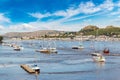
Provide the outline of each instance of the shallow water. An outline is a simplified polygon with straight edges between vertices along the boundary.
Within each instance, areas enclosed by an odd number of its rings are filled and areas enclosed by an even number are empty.
[[[120,71],[120,56],[105,56],[106,60],[106,62],[104,63],[99,63],[93,62],[93,61],[90,55],[93,51],[94,53],[94,48],[91,48],[91,46],[94,46],[96,51],[101,51],[106,47],[108,47],[110,50],[110,54],[115,54],[113,53],[120,54],[119,49],[120,51],[120,42],[103,42],[105,41],[98,42],[84,41],[83,44],[85,48],[86,49],[80,50],[73,50],[71,46],[78,45],[79,42],[77,41],[56,41],[57,49],[58,49],[58,53],[46,54],[35,52],[35,50],[39,49],[42,44],[42,41],[36,40],[29,40],[27,41],[17,41],[17,44],[21,45],[25,48],[23,50],[19,51],[14,51],[12,47],[4,46],[0,45],[0,76],[2,80],[57,80],[55,79],[60,80],[120,80],[120,75],[119,77]],[[23,70],[20,66],[20,64],[36,64],[40,67],[40,71],[41,71],[39,75],[30,74]],[[32,46],[31,44],[32,42]]]

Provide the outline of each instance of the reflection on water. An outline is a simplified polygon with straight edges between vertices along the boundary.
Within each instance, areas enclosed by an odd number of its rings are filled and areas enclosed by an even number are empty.
[[[57,54],[44,54],[39,52],[35,52],[35,50],[40,49],[40,44],[41,46],[42,41],[38,40],[31,40],[33,41],[27,40],[29,41],[19,41],[17,42],[18,44],[23,46],[24,48],[23,50],[19,51],[14,51],[12,47],[4,46],[0,45],[0,73],[1,79],[6,80],[51,80],[75,80],[118,80],[120,79],[119,74],[120,70],[119,66],[120,62],[119,61],[120,57],[118,56],[105,56],[106,60],[106,62],[101,62],[97,63],[93,61],[90,54],[95,51],[94,50],[93,47],[91,48],[92,45],[90,41],[84,41],[83,44],[85,48],[86,49],[80,50],[73,50],[72,47],[73,45],[77,45],[78,43],[78,41],[56,41],[58,52]],[[95,48],[97,51],[101,51],[107,46],[110,50],[111,54],[114,53],[120,54],[119,49],[120,51],[120,42],[112,42],[96,42],[95,44]],[[20,64],[34,64],[34,63],[38,65],[40,67],[40,71],[41,71],[39,75],[34,74],[30,74],[26,72],[22,69],[20,68]],[[9,43],[13,43],[11,42],[9,41]]]

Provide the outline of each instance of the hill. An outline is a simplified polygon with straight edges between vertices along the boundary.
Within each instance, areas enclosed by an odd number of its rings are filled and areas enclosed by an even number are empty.
[[[18,38],[25,37],[41,37],[46,35],[51,36],[53,36],[64,33],[64,31],[60,31],[52,30],[38,30],[40,31],[27,32],[10,32],[3,35],[5,37],[14,37]]]
[[[115,35],[120,35],[120,27],[111,26],[107,26],[104,28],[99,28],[96,26],[89,25],[91,26],[87,26],[80,30],[79,33],[83,33],[83,35],[97,35],[95,34],[100,35],[112,36]]]

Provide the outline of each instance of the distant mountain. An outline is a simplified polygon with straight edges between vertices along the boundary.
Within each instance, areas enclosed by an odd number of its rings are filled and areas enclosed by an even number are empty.
[[[64,31],[60,31],[52,30],[38,30],[40,31],[27,32],[10,32],[3,35],[3,36],[8,37],[38,37],[48,35],[55,35],[65,33]]]

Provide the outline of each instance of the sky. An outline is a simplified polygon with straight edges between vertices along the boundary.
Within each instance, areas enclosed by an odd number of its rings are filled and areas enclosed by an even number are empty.
[[[51,30],[70,31],[78,31],[84,27],[88,25],[95,25],[101,28],[103,28],[110,25],[118,26],[119,28],[120,24],[120,0],[0,0],[0,34],[3,34],[9,32],[25,32],[41,30]]]

